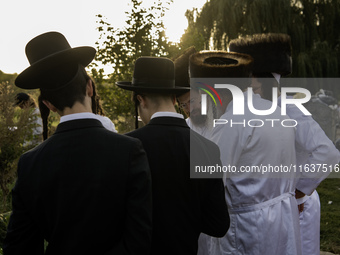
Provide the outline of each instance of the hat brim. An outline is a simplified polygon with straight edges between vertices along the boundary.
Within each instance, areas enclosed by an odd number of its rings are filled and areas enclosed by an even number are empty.
[[[179,87],[169,88],[159,87],[153,88],[149,87],[135,86],[130,82],[124,81],[118,81],[120,82],[116,82],[116,85],[121,88],[123,89],[132,91],[140,93],[151,93],[170,94],[177,94],[184,93],[188,91],[190,91],[190,87]]]
[[[15,85],[20,88],[25,89],[31,89],[42,88],[41,84],[37,85],[39,78],[46,70],[50,70],[59,65],[72,62],[78,63],[85,67],[95,58],[96,50],[92,47],[86,46],[81,47],[77,47],[68,49],[54,54],[40,60],[34,63],[23,71],[18,75],[15,81]]]

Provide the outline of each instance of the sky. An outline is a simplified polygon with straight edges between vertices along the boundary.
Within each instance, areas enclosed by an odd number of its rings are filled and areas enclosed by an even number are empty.
[[[7,73],[19,73],[29,66],[25,53],[25,46],[31,39],[40,34],[50,31],[58,31],[65,35],[71,47],[86,46],[94,46],[99,37],[99,33],[96,29],[98,19],[96,15],[101,14],[105,17],[106,21],[117,28],[124,26],[126,18],[125,12],[132,8],[128,6],[129,0],[97,0],[95,1],[87,0],[7,0],[1,2],[0,23],[0,29],[1,33],[0,42],[0,71]],[[200,9],[207,0],[174,0],[164,18],[164,24],[167,30],[167,35],[170,41],[179,41],[180,38],[187,26],[187,21],[184,14],[187,9],[197,8]],[[146,7],[148,5],[153,0],[145,0]]]

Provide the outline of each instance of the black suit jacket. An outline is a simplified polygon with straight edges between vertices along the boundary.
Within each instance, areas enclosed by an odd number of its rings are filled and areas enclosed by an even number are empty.
[[[43,143],[21,157],[18,166],[18,179],[12,192],[13,202],[13,211],[10,220],[4,246],[4,255],[32,254],[36,255],[43,254],[44,238],[49,242],[46,254],[149,254],[151,242],[151,179],[146,155],[139,140],[121,135],[116,134],[105,129],[100,122],[94,119],[82,119],[60,123],[54,135]]]
[[[190,179],[190,160],[191,146],[195,146],[194,152],[199,154],[200,162],[213,165],[221,165],[219,149],[215,144],[191,130],[183,119],[172,117],[159,117],[151,119],[148,125],[127,134],[141,140],[148,157],[152,178],[153,200],[153,223],[152,254],[163,255],[197,254],[197,243],[199,235],[202,232],[212,236],[221,237],[227,232],[229,225],[229,217],[224,195],[224,187],[221,179]]]

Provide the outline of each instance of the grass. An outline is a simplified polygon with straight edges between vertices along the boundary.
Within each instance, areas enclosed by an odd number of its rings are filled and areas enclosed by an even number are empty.
[[[320,238],[320,242],[321,250],[331,252],[336,254],[340,254],[340,178],[328,178],[321,183],[317,189],[320,197],[321,205],[321,215]]]

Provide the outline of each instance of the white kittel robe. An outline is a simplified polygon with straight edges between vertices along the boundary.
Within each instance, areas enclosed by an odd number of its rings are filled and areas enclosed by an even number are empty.
[[[320,164],[328,166],[333,166],[340,162],[340,153],[316,121],[310,116],[304,115],[295,105],[287,105],[287,115],[298,122],[296,129],[296,152],[297,166],[302,166],[307,165],[310,169],[312,165]],[[321,215],[320,208],[320,202],[318,194],[316,190],[313,192],[319,183],[327,177],[329,173],[320,171],[319,173],[302,173],[300,177],[308,177],[297,182],[297,188],[308,195],[298,200],[298,204],[304,203],[304,210],[300,214],[300,224],[302,248],[302,255],[318,255],[320,252],[320,219]],[[278,100],[278,105],[281,105],[281,96]],[[313,175],[314,179],[307,179]]]
[[[269,177],[265,174],[257,178],[246,173],[241,174],[237,177],[226,174],[224,178],[226,199],[229,209],[231,224],[227,234],[222,238],[211,238],[210,249],[210,254],[216,255],[221,254],[272,255],[301,255],[301,248],[298,207],[294,195],[296,180],[294,171],[290,171],[284,177],[277,173]],[[272,115],[262,116],[252,114],[245,103],[245,115],[233,115],[233,102],[231,102],[221,119],[229,120],[229,124],[216,126],[213,131],[212,140],[219,145],[221,153],[221,159],[224,166],[234,166],[239,170],[244,166],[278,166],[282,165],[286,166],[295,165],[295,128],[282,126],[281,121],[267,122],[263,127],[252,127],[246,122],[251,119],[263,120],[270,119],[289,119],[289,116],[281,116],[279,107]],[[272,107],[272,102],[262,99],[257,95],[252,94],[255,109],[268,109]],[[245,121],[245,125],[230,125],[231,118],[234,122],[241,123]],[[248,94],[244,93],[246,103]],[[270,127],[273,122],[276,127]],[[253,121],[251,125],[255,125]]]

